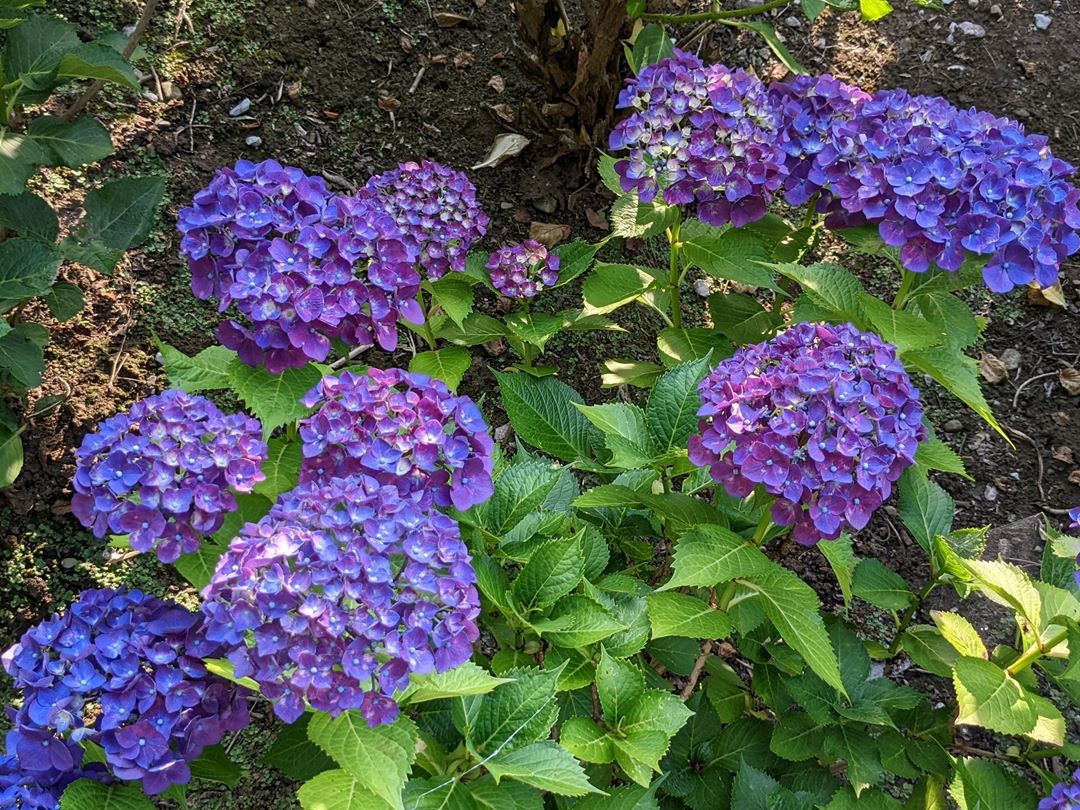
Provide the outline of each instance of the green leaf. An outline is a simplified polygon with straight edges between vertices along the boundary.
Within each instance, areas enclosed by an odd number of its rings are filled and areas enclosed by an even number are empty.
[[[614,760],[614,751],[610,739],[603,730],[599,728],[593,720],[585,717],[571,717],[560,726],[560,743],[576,757],[586,762],[606,765]]]
[[[771,336],[779,326],[779,321],[773,312],[765,309],[756,299],[748,295],[739,293],[714,293],[708,297],[708,308],[716,329],[738,344],[757,343]]]
[[[73,25],[56,17],[34,14],[8,33],[4,51],[4,78],[7,84],[21,79],[22,87],[16,90],[16,100],[22,103],[39,103],[47,98],[49,90],[55,78],[56,71],[64,54],[80,46],[80,41]]]
[[[1041,628],[1042,602],[1039,592],[1029,576],[1019,566],[1001,561],[974,560],[959,558],[961,564],[975,576],[980,590],[986,597],[1000,605],[1011,608],[1024,618],[1031,628]]]
[[[934,437],[920,443],[915,456],[916,463],[929,469],[956,474],[972,480],[967,473],[964,463],[960,456],[941,440]]]
[[[638,32],[633,45],[633,60],[631,66],[635,73],[639,73],[643,68],[660,61],[673,55],[674,49],[670,38],[662,25],[653,23],[647,25]]]
[[[656,283],[655,277],[645,269],[631,265],[597,262],[585,282],[582,290],[584,303],[583,313],[588,314],[603,314],[611,312],[635,300]]]
[[[165,192],[165,178],[156,176],[117,178],[88,192],[84,203],[89,229],[93,238],[114,249],[126,250],[144,241],[156,220],[157,210]]]
[[[459,326],[448,319],[436,330],[437,337],[462,346],[475,346],[505,337],[508,332],[507,328],[498,320],[480,312],[473,312],[464,319],[463,323]]]
[[[1039,798],[1030,784],[1008,773],[997,764],[987,759],[961,758],[955,761],[953,780],[948,790],[960,810],[1015,810],[1034,807]]]
[[[658,590],[664,591],[683,586],[697,586],[710,587],[737,578],[760,574],[769,570],[771,563],[759,548],[733,532],[719,526],[702,526],[697,529],[680,537],[675,546],[673,562],[674,576]]]
[[[107,786],[88,779],[79,779],[65,789],[60,802],[60,810],[153,810],[154,805],[150,798],[146,796],[139,784],[125,783]]]
[[[878,20],[886,16],[892,12],[893,8],[887,0],[859,0],[859,6],[863,19],[869,22]]]
[[[894,309],[878,298],[864,292],[859,298],[859,305],[873,329],[886,341],[896,346],[900,352],[918,349],[923,349],[940,344],[946,340],[942,330],[933,324],[910,312]]]
[[[436,379],[442,380],[454,392],[472,363],[472,357],[468,349],[453,346],[430,351],[426,351],[416,354],[409,363],[409,372],[423,374]]]
[[[453,322],[459,326],[463,325],[464,321],[473,310],[474,304],[474,298],[471,283],[455,274],[450,274],[436,281],[429,282],[433,303],[441,308]]]
[[[809,21],[812,23],[824,12],[826,5],[824,0],[800,0],[800,8]]]
[[[368,790],[363,783],[348,771],[337,769],[322,772],[302,785],[296,795],[302,810],[385,810],[389,808],[396,810],[404,807],[399,797],[395,801],[391,801]]]
[[[736,770],[736,774],[732,786],[731,806],[732,810],[765,810],[769,807],[768,796],[778,796],[783,792],[783,788],[769,775],[742,761]]]
[[[511,778],[542,790],[565,796],[583,796],[589,793],[602,793],[591,785],[582,767],[568,750],[549,740],[534,743],[528,746],[504,753],[485,761],[485,766],[498,784],[503,778]]]
[[[157,347],[162,357],[162,364],[169,381],[170,386],[191,393],[229,388],[232,383],[230,366],[236,359],[236,352],[221,346],[212,346],[191,357],[168,344],[156,340]]]
[[[580,240],[577,240],[557,246],[552,252],[560,258],[560,264],[558,280],[554,287],[560,287],[570,282],[588,270],[600,246],[599,244],[593,244]]]
[[[227,550],[227,546],[214,542],[204,540],[196,551],[182,555],[173,564],[174,568],[194,587],[200,591],[210,583],[220,558]]]
[[[114,270],[123,256],[123,250],[108,247],[104,243],[94,240],[83,242],[73,236],[66,236],[60,243],[60,250],[63,256],[64,260],[77,263],[107,275]]]
[[[968,620],[957,613],[946,611],[932,611],[931,616],[942,635],[961,655],[969,657],[986,659],[988,655],[985,645],[978,633]]]
[[[793,264],[771,264],[772,268],[781,274],[799,284],[813,303],[828,312],[831,320],[839,322],[847,321],[859,328],[865,328],[866,320],[862,310],[863,288],[858,279],[852,274],[837,264],[816,264],[808,266]]]
[[[771,562],[766,568],[746,575],[745,583],[759,594],[767,616],[779,632],[782,639],[800,654],[820,678],[843,694],[848,694],[841,679],[838,661],[819,613],[820,604],[816,593],[794,573]]]
[[[108,132],[100,123],[90,116],[83,116],[70,122],[54,116],[43,116],[33,119],[26,132],[41,148],[54,155],[60,165],[75,168],[101,160],[113,153],[113,145]]]
[[[6,428],[0,428],[0,488],[5,488],[13,484],[22,470],[24,463],[24,451],[21,436],[22,430],[18,429],[13,431]]]
[[[678,220],[679,208],[665,204],[658,198],[648,203],[642,203],[636,193],[620,193],[611,207],[609,214],[612,235],[627,238],[636,238],[647,239],[663,232]]]
[[[402,810],[401,791],[416,756],[418,732],[411,720],[402,716],[394,723],[370,728],[358,712],[348,711],[333,719],[319,712],[313,716],[308,727],[309,738],[340,765],[363,788],[397,810]]]
[[[25,328],[29,324],[20,324],[0,338],[0,368],[6,369],[17,382],[29,389],[41,385],[44,366],[44,353],[41,345],[33,339]]]
[[[317,746],[308,738],[308,727],[312,714],[306,713],[292,724],[283,726],[278,730],[272,746],[265,756],[264,761],[268,764],[279,769],[293,780],[303,782],[311,779],[319,773],[336,768],[334,762]]]
[[[0,227],[15,231],[18,235],[34,239],[50,246],[54,245],[59,234],[59,221],[51,206],[44,199],[29,191],[25,191],[20,194],[12,195],[0,192]],[[0,154],[0,179],[2,177],[3,158]]]
[[[712,354],[715,361],[732,354],[733,350],[728,340],[716,331],[702,328],[678,328],[672,327],[662,330],[657,337],[657,344],[661,360],[666,367],[671,369],[685,363],[704,358]]]
[[[264,480],[255,485],[254,492],[273,500],[282,493],[291,490],[296,486],[302,461],[302,448],[300,443],[279,438],[271,438],[268,442],[268,455],[261,468],[265,476]]]
[[[476,780],[469,781],[465,786],[469,797],[472,801],[474,810],[543,810],[543,796],[525,784],[512,781],[498,786],[489,775]],[[406,810],[414,810],[411,804]]]
[[[564,461],[572,461],[590,456],[590,434],[592,429],[587,419],[574,405],[584,404],[579,394],[564,383],[551,377],[538,379],[525,374],[495,373],[503,399],[503,404],[515,432],[526,442]]]
[[[244,403],[260,421],[265,435],[269,435],[275,428],[308,415],[311,410],[300,402],[301,398],[319,383],[322,375],[318,369],[311,365],[286,370],[278,375],[271,375],[263,368],[252,368],[238,358],[229,365],[230,384]]]
[[[691,237],[682,242],[681,255],[686,265],[697,267],[714,278],[730,280],[756,287],[778,290],[773,273],[764,266],[772,258],[766,245],[744,229],[730,229],[725,231],[695,222],[687,224],[683,231],[684,238],[689,233]]]
[[[38,165],[48,162],[48,156],[30,137],[6,131],[0,131],[0,195],[20,195],[24,192],[26,183],[35,172]]]
[[[600,662],[597,667],[596,687],[606,724],[614,728],[629,712],[631,706],[645,694],[645,682],[643,673],[634,664],[610,656],[606,651],[602,649]]]
[[[959,709],[956,722],[960,724],[982,726],[1004,734],[1028,734],[1035,728],[1038,712],[1021,684],[997,665],[980,658],[960,656],[955,663],[953,678]]]
[[[911,468],[902,475],[898,482],[899,498],[899,513],[904,524],[923,548],[929,552],[934,537],[938,535],[947,535],[951,529],[953,517],[955,513],[955,503],[945,490],[922,474],[915,468]]]
[[[963,301],[950,293],[942,292],[929,292],[914,296],[908,301],[907,308],[934,324],[944,334],[947,345],[958,350],[974,345],[982,334],[983,326]]]
[[[14,237],[0,242],[0,300],[15,301],[44,293],[49,290],[55,281],[60,262],[60,254],[55,248],[30,238]]]
[[[868,558],[860,560],[855,569],[852,588],[854,594],[869,603],[886,610],[897,611],[907,608],[913,600],[914,596],[904,579],[876,559]]]
[[[726,613],[712,608],[704,601],[695,597],[675,592],[653,593],[647,597],[649,618],[652,629],[652,639],[668,636],[680,636],[692,638],[717,640],[725,638],[731,633],[732,627],[730,620]]]
[[[474,722],[467,735],[473,750],[482,757],[497,751],[504,753],[529,745],[547,737],[558,715],[558,706],[555,697],[559,669],[545,670],[512,670],[504,674],[514,682],[503,684],[482,698]]]
[[[59,78],[92,79],[124,85],[136,91],[141,90],[138,78],[129,63],[114,48],[95,42],[81,44],[63,55],[58,67],[57,74]]]
[[[554,315],[543,313],[519,311],[506,316],[505,322],[512,335],[533,345],[542,351],[550,339],[562,329],[565,321],[561,315]]]
[[[802,761],[815,757],[820,753],[823,741],[824,727],[813,720],[807,714],[800,712],[788,712],[780,716],[770,739],[770,750],[777,755],[792,762]]]
[[[846,765],[847,777],[857,797],[866,788],[879,782],[884,774],[884,770],[881,764],[874,738],[861,729],[851,725],[841,724],[829,728],[824,737],[824,750],[830,757],[844,761]]]
[[[413,675],[410,679],[410,686],[397,698],[402,704],[413,704],[447,698],[487,694],[502,684],[510,683],[511,679],[495,677],[473,662],[469,661],[445,672],[425,675]]]
[[[242,776],[242,772],[239,766],[231,759],[223,746],[219,745],[213,745],[204,748],[200,756],[190,765],[192,777],[215,782],[235,788]]]
[[[961,354],[957,351],[946,348],[931,348],[924,350],[905,352],[902,358],[905,364],[927,374],[979,415],[1004,438],[1008,441],[1008,437],[997,422],[982,392],[979,380],[975,370],[975,361]]]
[[[612,458],[607,465],[629,469],[633,469],[648,466],[652,461],[655,455],[646,430],[644,413],[638,406],[622,403],[607,403],[595,406],[575,405],[589,421],[604,434],[606,447],[612,452]]]
[[[57,321],[64,322],[76,316],[84,307],[84,298],[80,289],[75,285],[65,282],[56,282],[48,291],[41,296],[43,301]]]
[[[927,671],[944,678],[951,678],[953,666],[958,656],[957,652],[944,638],[935,626],[924,625],[915,625],[901,635],[901,646],[916,665]]]
[[[830,541],[824,540],[818,543],[816,547],[829,563],[836,577],[844,599],[845,606],[850,607],[853,594],[852,589],[854,572],[857,562],[854,552],[851,537],[845,533],[835,540]]]
[[[582,533],[570,537],[552,541],[539,547],[531,556],[514,581],[512,590],[517,601],[527,610],[541,610],[555,604],[558,600],[572,591],[582,579],[584,564],[584,553],[581,541]]]
[[[630,360],[614,360],[610,359],[603,361],[602,386],[606,388],[627,385],[643,388],[651,388],[664,371],[663,367],[654,363]]]
[[[582,647],[596,643],[628,629],[628,624],[619,621],[610,611],[598,602],[582,594],[571,594],[558,602],[548,619],[534,621],[530,624],[536,631],[553,644],[564,647]]]
[[[646,423],[649,435],[659,455],[685,448],[688,438],[697,428],[697,412],[700,406],[700,398],[697,387],[707,370],[709,357],[705,357],[677,367],[667,372],[657,380],[650,392],[646,414]]]
[[[573,810],[658,810],[659,806],[655,797],[656,792],[664,780],[660,778],[647,787],[636,785],[625,785],[615,788],[609,788],[608,796],[589,796],[575,804]]]
[[[795,74],[807,74],[808,70],[797,61],[777,34],[773,26],[763,21],[755,20],[747,20],[729,19],[719,21],[726,25],[753,31],[761,37],[780,62],[790,71]]]
[[[503,536],[530,515],[540,512],[567,512],[571,502],[577,491],[576,480],[569,471],[543,458],[539,458],[515,464],[503,472],[496,480],[492,497],[483,504],[476,507],[477,523],[485,530],[496,536]]]

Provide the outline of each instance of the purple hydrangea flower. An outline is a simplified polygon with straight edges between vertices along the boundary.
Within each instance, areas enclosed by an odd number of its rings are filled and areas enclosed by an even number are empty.
[[[222,558],[204,595],[209,639],[226,644],[237,675],[254,678],[280,718],[291,724],[305,711],[305,702],[334,716],[348,709],[358,709],[372,726],[393,721],[398,712],[392,694],[408,685],[410,675],[446,671],[467,661],[478,632],[475,622],[479,612],[474,570],[455,521],[434,509],[430,492],[419,490],[405,494],[366,475],[307,483],[280,497],[270,513],[257,524],[247,524]]]
[[[1021,124],[980,111],[958,109],[942,98],[909,95],[905,90],[880,91],[871,97],[828,76],[803,77],[773,86],[769,94],[783,116],[782,139],[789,158],[788,201],[800,205],[820,190],[819,210],[828,213],[830,227],[876,224],[883,241],[898,249],[902,266],[919,273],[935,265],[947,271],[958,270],[969,252],[989,257],[982,276],[989,289],[999,293],[1034,282],[1045,288],[1056,282],[1062,260],[1080,249],[1080,191],[1068,182],[1075,168],[1051,154],[1045,136],[1025,134]]]
[[[423,314],[415,300],[419,287],[418,248],[391,216],[369,202],[333,194],[324,179],[270,160],[257,164],[241,160],[231,169],[220,169],[207,188],[195,194],[192,206],[181,210],[177,226],[183,235],[180,248],[192,271],[192,289],[199,299],[217,297],[222,313],[233,304],[249,323],[229,319],[219,327],[219,339],[252,367],[263,363],[271,374],[327,358],[333,338],[358,347],[377,343],[387,351],[396,348],[398,319],[422,324]]]
[[[520,244],[504,246],[493,253],[486,265],[489,271],[492,284],[500,293],[508,297],[523,300],[533,298],[545,287],[551,287],[557,283],[560,260],[558,256],[550,253],[542,244],[529,238]]]
[[[890,496],[893,483],[913,461],[918,444],[926,435],[920,398],[897,356],[896,349],[873,334],[860,332],[850,325],[800,323],[767,342],[740,348],[732,357],[721,362],[701,383],[700,434],[690,437],[689,453],[692,463],[709,467],[711,475],[734,497],[746,497],[758,486],[777,498],[771,512],[777,525],[794,525],[793,538],[804,544],[838,537],[844,529],[862,530],[875,510]]]
[[[1070,522],[1070,529],[1080,530],[1080,506],[1076,506],[1068,511],[1068,515]],[[1080,567],[1078,567],[1078,570],[1074,572],[1074,578],[1078,587],[1080,587]],[[1080,554],[1078,556],[1076,561],[1078,566],[1080,566]]]
[[[442,381],[397,369],[382,370],[371,368],[364,376],[346,372],[339,377],[327,376],[301,400],[318,411],[298,424],[304,457],[299,478],[301,483],[362,474],[398,487],[403,495],[414,489],[431,489],[436,505],[463,510],[487,500],[492,494],[492,442],[485,419],[471,398],[452,394]]]
[[[202,397],[172,389],[136,402],[128,412],[103,420],[96,432],[86,435],[76,455],[72,512],[100,538],[110,532],[129,536],[131,547],[143,553],[153,548],[164,563],[199,549],[200,537],[219,530],[225,514],[238,509],[232,490],[248,494],[265,477],[260,468],[268,453],[259,422],[243,414],[223,415],[213,403]]]
[[[666,203],[674,205],[698,204],[698,216],[708,224],[741,226],[763,217],[774,193],[782,187],[785,171],[785,155],[777,139],[778,116],[761,81],[740,69],[733,71],[722,65],[706,66],[696,57],[676,49],[674,55],[643,69],[621,92],[617,106],[634,110],[613,129],[608,143],[613,150],[630,149],[629,154],[614,165],[624,191],[637,191],[641,200],[649,203],[659,192]]]
[[[146,792],[154,794],[190,780],[189,763],[199,757],[204,747],[218,743],[226,732],[236,731],[248,725],[247,692],[208,672],[201,659],[223,655],[222,648],[204,637],[201,616],[180,606],[137,591],[92,590],[83,592],[64,614],[57,614],[33,628],[3,654],[3,666],[23,695],[23,705],[11,715],[15,728],[7,735],[8,754],[17,758],[19,769],[41,775],[46,786],[60,784],[63,774],[79,772],[83,750],[77,743],[87,739],[103,747],[109,771],[122,780],[140,780]]]
[[[21,736],[17,729],[9,733],[12,746],[6,755],[0,755],[0,808],[21,808],[25,810],[59,810],[62,794],[68,785],[79,779],[92,779],[96,781],[107,781],[109,777],[103,765],[99,763],[91,763],[84,766],[60,770],[50,767],[44,770],[38,767],[44,760],[35,750],[30,761],[35,767],[25,767],[13,748],[21,742]],[[66,750],[74,762],[82,756],[82,749],[72,742],[57,743]]]
[[[390,215],[403,233],[417,245],[418,261],[429,279],[437,280],[450,271],[465,271],[466,258],[470,245],[486,233],[489,220],[476,199],[476,189],[465,174],[435,162],[425,160],[420,163],[410,162],[400,164],[397,168],[371,178],[357,196]]]
[[[1072,773],[1071,780],[1056,785],[1050,795],[1040,800],[1037,810],[1080,810],[1080,768]]]

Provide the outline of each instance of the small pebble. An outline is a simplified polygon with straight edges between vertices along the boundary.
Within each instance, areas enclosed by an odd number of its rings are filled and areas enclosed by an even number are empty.
[[[1052,20],[1051,16],[1043,14],[1035,14],[1034,19],[1035,27],[1040,30],[1045,30],[1050,27]]]
[[[947,433],[955,433],[963,430],[963,423],[957,419],[951,419],[942,426],[943,431]]]
[[[263,142],[262,138],[256,135],[249,135],[245,140],[245,144],[249,147],[253,148],[257,148],[261,146]]]
[[[984,490],[983,496],[985,500],[992,502],[996,501],[998,497],[998,490],[993,484],[987,484]]]
[[[802,21],[797,17],[793,16],[789,16],[784,19],[784,24],[791,28],[798,29],[802,27]]]
[[[982,38],[986,36],[986,30],[982,25],[969,21],[963,21],[956,26],[959,31],[965,35],[975,38]]]
[[[1022,357],[1020,352],[1014,348],[1010,348],[1003,351],[1000,357],[1005,368],[1010,372],[1018,369],[1021,363]]]
[[[229,116],[234,118],[245,114],[251,109],[251,100],[245,97],[229,111]]]
[[[74,558],[70,557],[66,557],[61,560],[61,566],[66,569],[70,569],[74,567],[78,564],[78,560]]]
[[[546,196],[534,200],[533,205],[537,210],[547,214],[553,214],[557,209],[557,201],[554,197]]]
[[[711,291],[708,282],[704,279],[694,279],[693,288],[695,292],[699,297],[706,298],[710,295]]]
[[[991,15],[997,17],[1003,16],[1003,12],[1001,6],[998,4],[992,4],[989,10]]]

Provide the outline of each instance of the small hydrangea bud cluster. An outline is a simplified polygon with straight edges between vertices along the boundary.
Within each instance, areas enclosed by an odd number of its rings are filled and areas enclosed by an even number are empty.
[[[1072,773],[1070,781],[1055,785],[1050,795],[1040,800],[1037,810],[1080,810],[1080,768]]]
[[[763,217],[774,193],[782,187],[785,171],[785,154],[775,139],[779,121],[762,82],[740,69],[733,71],[721,65],[705,66],[697,57],[678,50],[671,57],[643,69],[621,92],[617,106],[634,110],[612,130],[609,143],[613,150],[629,149],[629,155],[614,165],[624,191],[637,190],[642,201],[649,202],[659,193],[667,204],[684,205],[697,201],[699,218],[710,224],[742,226]]]
[[[231,544],[204,595],[209,639],[226,644],[237,675],[254,678],[282,720],[293,723],[305,711],[305,702],[334,716],[348,709],[358,709],[371,726],[394,721],[399,710],[391,695],[409,684],[410,674],[443,672],[467,661],[478,632],[479,602],[470,558],[455,521],[431,507],[431,493],[420,489],[403,495],[396,488],[363,475],[306,484],[281,497],[268,516],[257,524],[248,524]]]
[[[302,400],[305,405],[319,410],[298,424],[304,455],[299,482],[320,481],[362,474],[398,487],[403,494],[418,489],[430,489],[436,506],[450,506],[463,510],[488,499],[493,492],[491,455],[494,445],[480,410],[470,398],[452,394],[442,381],[397,369],[370,369],[364,376],[346,372],[339,377],[327,376]]]
[[[93,590],[83,592],[64,614],[57,614],[28,631],[2,658],[4,668],[24,695],[22,706],[13,715],[14,728],[7,737],[8,755],[17,758],[17,769],[27,775],[43,775],[37,784],[55,787],[79,770],[83,752],[78,742],[90,740],[103,748],[109,772],[123,780],[140,780],[146,793],[154,794],[190,780],[189,763],[198,758],[204,747],[218,743],[224,734],[248,725],[247,692],[208,672],[201,658],[221,656],[221,647],[204,638],[201,617],[183,607],[137,591]]]
[[[867,524],[873,512],[890,496],[892,485],[913,461],[918,445],[925,436],[920,399],[894,349],[872,333],[862,333],[850,325],[800,323],[767,342],[741,348],[701,382],[700,435],[691,436],[688,455],[693,463],[709,467],[711,476],[734,497],[747,497],[759,485],[777,498],[771,512],[777,525],[794,526],[792,538],[805,544],[838,537],[847,526],[857,531]]]
[[[110,532],[129,535],[131,548],[144,553],[155,547],[159,559],[166,563],[199,549],[200,537],[220,529],[225,514],[238,509],[231,489],[246,493],[265,477],[260,468],[268,453],[258,421],[243,414],[224,415],[207,399],[172,389],[136,402],[128,412],[103,420],[96,432],[86,435],[76,455],[72,512],[100,538]]]
[[[560,262],[558,255],[550,254],[544,246],[537,241],[529,239],[519,244],[502,246],[491,255],[485,267],[489,270],[492,284],[498,292],[509,298],[523,300],[533,298],[546,287],[554,286],[558,281]]]
[[[429,279],[437,280],[450,271],[465,271],[467,253],[471,244],[486,233],[489,220],[476,199],[476,190],[465,174],[435,162],[425,160],[418,164],[414,162],[402,163],[397,168],[371,178],[357,196],[392,217],[402,233],[417,245],[418,261]]]
[[[369,346],[376,342],[387,351],[396,348],[398,318],[421,324],[424,317],[415,299],[419,288],[418,248],[391,216],[365,201],[331,194],[324,179],[270,160],[257,164],[241,160],[231,169],[222,169],[179,215],[178,227],[183,236],[180,247],[192,271],[192,289],[198,298],[216,297],[223,312],[233,304],[251,325],[229,319],[219,327],[219,339],[251,366],[263,364],[272,373],[326,359],[335,338],[350,345]],[[366,265],[361,277],[354,268]]]

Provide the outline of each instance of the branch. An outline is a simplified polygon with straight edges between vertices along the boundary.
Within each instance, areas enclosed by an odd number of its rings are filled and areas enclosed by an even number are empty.
[[[793,0],[771,0],[759,5],[742,8],[694,13],[685,15],[653,14],[648,13],[641,15],[641,19],[648,21],[678,24],[728,19],[755,15],[788,5]]]

